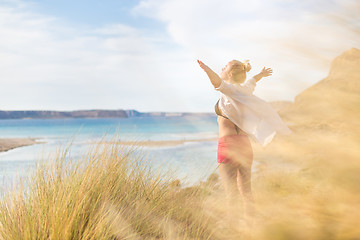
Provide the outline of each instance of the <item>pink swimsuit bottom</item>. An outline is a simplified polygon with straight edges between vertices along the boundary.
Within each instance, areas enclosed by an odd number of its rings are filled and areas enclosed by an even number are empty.
[[[233,159],[229,156],[229,150],[233,153],[232,156],[234,156],[238,157],[242,159],[245,158],[248,160],[252,161],[253,157],[253,152],[250,140],[247,134],[245,133],[240,133],[242,134],[229,135],[219,138],[218,143],[217,162],[220,163],[227,163],[232,162]]]

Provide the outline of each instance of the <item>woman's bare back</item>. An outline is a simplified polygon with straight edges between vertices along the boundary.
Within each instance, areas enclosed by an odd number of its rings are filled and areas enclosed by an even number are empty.
[[[218,119],[217,119],[219,127],[219,138],[220,138],[224,136],[232,135],[236,135],[238,133],[237,130],[237,126],[230,120],[220,116],[218,116]]]

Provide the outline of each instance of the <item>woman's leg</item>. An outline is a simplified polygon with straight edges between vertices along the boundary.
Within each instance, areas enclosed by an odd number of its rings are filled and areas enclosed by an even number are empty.
[[[232,162],[235,166],[237,174],[237,184],[238,190],[242,196],[244,208],[244,216],[249,217],[253,216],[254,212],[254,201],[252,193],[251,182],[251,173],[253,158],[253,152],[250,140],[249,140],[248,136],[242,136],[238,135],[236,140],[233,144],[229,144],[229,148],[228,155],[231,159]]]
[[[238,188],[243,200],[244,212],[244,217],[246,218],[250,218],[254,216],[254,201],[252,193],[251,184],[251,164],[250,167],[240,166],[238,167],[237,172],[237,178]]]
[[[237,211],[236,210],[238,203],[238,199],[239,193],[237,185],[237,170],[236,166],[235,166],[230,163],[220,163],[219,166],[219,171],[221,180],[224,187],[225,192],[226,196],[226,210],[229,220],[233,220],[236,216]]]

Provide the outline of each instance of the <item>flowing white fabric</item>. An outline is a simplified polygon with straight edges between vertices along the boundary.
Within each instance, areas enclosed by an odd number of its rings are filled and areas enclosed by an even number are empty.
[[[267,102],[252,94],[256,85],[256,81],[254,78],[250,78],[243,83],[237,84],[232,84],[221,80],[220,86],[214,89],[222,93],[219,102],[219,107],[222,113],[241,129],[246,132],[249,136],[251,138],[263,146],[265,146],[272,141],[276,133],[287,135],[293,133],[282,120],[276,110]]]

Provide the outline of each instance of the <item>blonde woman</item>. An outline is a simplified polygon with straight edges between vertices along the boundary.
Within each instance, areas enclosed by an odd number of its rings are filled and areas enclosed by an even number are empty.
[[[246,80],[246,73],[250,71],[251,67],[249,61],[241,62],[237,60],[233,60],[227,63],[219,76],[201,61],[197,60],[201,68],[205,71],[214,87],[218,91],[222,93],[220,98],[215,106],[215,111],[218,116],[219,134],[217,161],[219,165],[220,176],[224,186],[227,196],[229,209],[236,204],[236,196],[239,192],[243,198],[244,212],[244,217],[247,219],[253,215],[254,211],[254,201],[251,188],[251,170],[253,159],[253,152],[250,140],[251,139],[264,146],[271,142],[276,133],[289,134],[292,132],[281,119],[276,111],[272,108],[270,104],[253,95],[254,90],[257,82],[264,77],[272,75],[272,69],[264,67],[261,72],[250,79]]]

